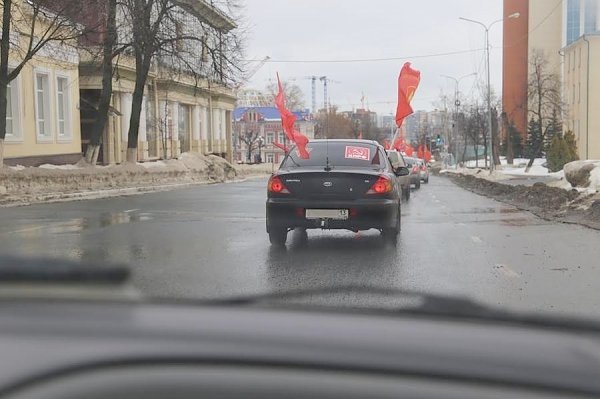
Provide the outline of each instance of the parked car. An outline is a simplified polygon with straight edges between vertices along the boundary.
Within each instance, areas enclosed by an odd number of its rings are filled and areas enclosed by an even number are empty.
[[[419,189],[421,184],[419,158],[405,157],[405,161],[410,172],[409,176],[411,184],[414,184],[415,188]]]
[[[395,150],[388,150],[387,153],[393,168],[396,169],[407,166],[406,162],[403,156],[399,151]],[[402,195],[407,202],[410,198],[411,188],[411,180],[409,175],[404,176],[398,176],[397,178],[401,185],[402,189]]]
[[[401,208],[401,187],[395,176],[409,174],[409,170],[404,167],[393,170],[382,146],[375,141],[357,140],[312,140],[306,147],[310,157],[306,160],[300,156],[296,148],[292,148],[283,161],[278,171],[268,180],[266,210],[266,228],[271,243],[276,246],[285,246],[288,231],[296,228],[307,229],[344,229],[355,231],[374,229],[379,229],[384,237],[395,244],[400,230]]]
[[[427,162],[423,161],[425,160],[420,160],[420,179],[426,184],[428,183],[429,179],[429,168]]]

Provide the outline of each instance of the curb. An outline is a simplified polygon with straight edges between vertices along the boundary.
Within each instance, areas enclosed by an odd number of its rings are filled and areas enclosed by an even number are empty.
[[[64,193],[50,193],[37,195],[35,199],[19,201],[20,200],[10,200],[4,203],[0,202],[0,208],[6,208],[24,206],[35,204],[40,204],[98,199],[137,195],[181,189],[193,186],[217,184],[224,184],[239,183],[255,179],[266,177],[266,175],[249,175],[238,179],[219,181],[203,181],[165,184],[149,186],[129,187],[122,188],[87,191]]]

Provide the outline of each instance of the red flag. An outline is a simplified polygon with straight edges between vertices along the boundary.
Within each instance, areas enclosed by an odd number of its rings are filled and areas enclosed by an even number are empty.
[[[398,150],[396,151],[404,152],[406,148],[406,145],[403,138],[401,137],[399,138],[397,138],[394,143],[394,149]]]
[[[423,147],[424,146],[420,145],[419,144],[417,152],[417,156],[419,159],[423,159],[424,157],[424,152]]]
[[[406,62],[400,72],[398,80],[398,101],[396,115],[396,125],[400,128],[404,119],[414,112],[410,104],[418,86],[420,81],[420,72],[411,68],[409,62]]]
[[[276,143],[278,142],[273,142],[272,144],[277,147],[281,149],[286,153],[290,152],[289,151],[289,148],[284,144]]]
[[[431,158],[432,160],[432,155],[430,151],[426,148],[424,156],[424,160],[427,162],[430,162]]]
[[[281,115],[283,128],[285,133],[289,140],[297,145],[299,154],[302,159],[309,159],[309,154],[306,150],[306,145],[308,142],[308,138],[301,133],[295,130],[294,126],[296,119],[295,115],[286,108],[283,88],[278,75],[277,73],[278,92],[275,98],[275,103]]]
[[[386,138],[386,140],[384,140],[384,146],[385,150],[390,150],[391,147],[389,142]]]
[[[412,157],[414,152],[414,150],[412,146],[411,145],[407,145],[405,149],[405,153],[408,157]]]

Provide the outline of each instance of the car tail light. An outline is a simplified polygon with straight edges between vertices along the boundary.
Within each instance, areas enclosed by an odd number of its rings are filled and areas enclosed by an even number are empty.
[[[281,180],[280,177],[276,176],[271,176],[271,177],[268,182],[268,192],[280,194],[288,194],[290,193]]]
[[[393,190],[393,186],[392,182],[390,178],[386,176],[380,176],[377,180],[367,192],[367,194],[383,194],[391,192]]]
[[[417,165],[413,165],[412,170],[413,173],[417,173],[419,170],[418,166]]]

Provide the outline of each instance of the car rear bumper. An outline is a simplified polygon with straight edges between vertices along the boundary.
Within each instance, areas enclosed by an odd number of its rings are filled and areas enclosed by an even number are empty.
[[[363,199],[351,201],[321,201],[278,198],[269,198],[266,203],[266,212],[267,232],[272,228],[293,228],[300,227],[310,229],[337,229],[360,230],[391,228],[395,227],[400,207],[399,200],[378,198],[374,199]],[[306,209],[349,209],[349,215],[347,220],[318,219],[306,219]]]

